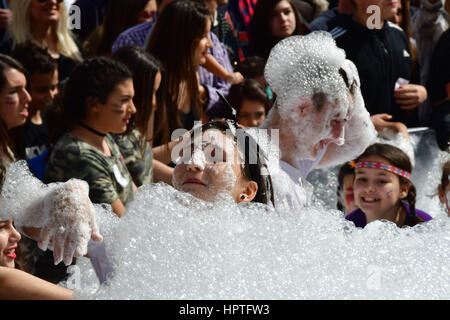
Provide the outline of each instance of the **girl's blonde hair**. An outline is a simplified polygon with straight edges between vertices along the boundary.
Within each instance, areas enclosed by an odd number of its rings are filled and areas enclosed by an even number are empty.
[[[14,0],[11,4],[11,9],[13,16],[13,18],[9,28],[9,32],[13,40],[13,48],[18,44],[20,44],[28,40],[34,40],[31,31],[31,22],[29,10],[29,7],[32,0]],[[53,31],[57,38],[57,48],[59,53],[77,61],[82,61],[82,57],[77,45],[73,39],[73,36],[67,25],[68,17],[68,13],[63,1],[59,4],[62,6],[59,19]]]

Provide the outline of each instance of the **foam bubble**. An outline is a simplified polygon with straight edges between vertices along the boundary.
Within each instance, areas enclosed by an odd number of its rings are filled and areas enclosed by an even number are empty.
[[[355,228],[351,222],[344,220],[338,211],[313,208],[284,212],[259,204],[237,204],[228,200],[212,204],[178,192],[166,185],[157,184],[152,186],[146,186],[139,194],[120,222],[117,234],[113,239],[105,239],[108,253],[112,254],[115,268],[115,276],[101,286],[95,294],[79,293],[76,298],[89,299],[424,299],[447,299],[450,288],[448,260],[450,253],[449,220],[441,218],[416,227],[399,229],[392,223],[378,221],[370,224],[364,229]]]
[[[327,154],[319,163],[320,167],[335,165],[341,163],[362,152],[376,138],[376,133],[367,111],[360,90],[360,81],[356,67],[351,61],[345,58],[345,52],[337,46],[330,34],[325,32],[314,32],[305,36],[293,36],[282,40],[272,49],[265,68],[265,77],[272,89],[277,95],[277,101],[262,126],[266,128],[272,128],[276,123],[280,130],[280,147],[282,152],[283,160],[293,165],[300,160],[315,160],[320,149],[326,144],[331,144]]]

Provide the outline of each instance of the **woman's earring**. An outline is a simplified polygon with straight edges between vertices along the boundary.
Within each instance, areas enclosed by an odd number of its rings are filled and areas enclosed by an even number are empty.
[[[245,195],[241,195],[240,199],[241,197],[241,200],[245,200],[246,196]]]

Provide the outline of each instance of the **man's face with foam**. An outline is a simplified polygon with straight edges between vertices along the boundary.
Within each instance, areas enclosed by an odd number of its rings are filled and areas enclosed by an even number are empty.
[[[272,50],[265,68],[265,76],[272,89],[277,95],[276,111],[280,120],[280,146],[283,158],[288,158],[291,163],[300,160],[315,160],[320,156],[319,152],[332,142],[342,146],[344,142],[344,124],[351,114],[354,102],[350,95],[348,86],[354,82],[355,76],[348,69],[344,51],[336,46],[335,42],[329,34],[322,32],[314,32],[306,36],[296,36],[280,41]]]
[[[280,148],[283,155],[294,155],[297,160],[304,159],[313,160],[317,158],[318,152],[331,143],[335,143],[339,145],[344,144],[344,126],[349,113],[351,100],[350,97],[334,95],[334,96],[321,92],[317,92],[311,96],[305,96],[299,97],[296,103],[293,103],[289,106],[283,105],[279,106],[281,119],[285,125],[280,126]]]

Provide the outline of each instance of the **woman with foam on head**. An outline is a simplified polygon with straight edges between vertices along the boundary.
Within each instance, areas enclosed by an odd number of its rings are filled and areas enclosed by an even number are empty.
[[[345,217],[346,219],[354,222],[356,226],[364,228],[369,223],[376,220],[385,220],[393,222],[399,227],[408,226],[413,226],[417,224],[431,220],[431,216],[424,212],[415,208],[415,204],[416,190],[411,181],[411,177],[412,165],[408,156],[401,150],[391,145],[378,143],[369,147],[355,162],[355,173],[354,190],[355,202],[358,208]]]

